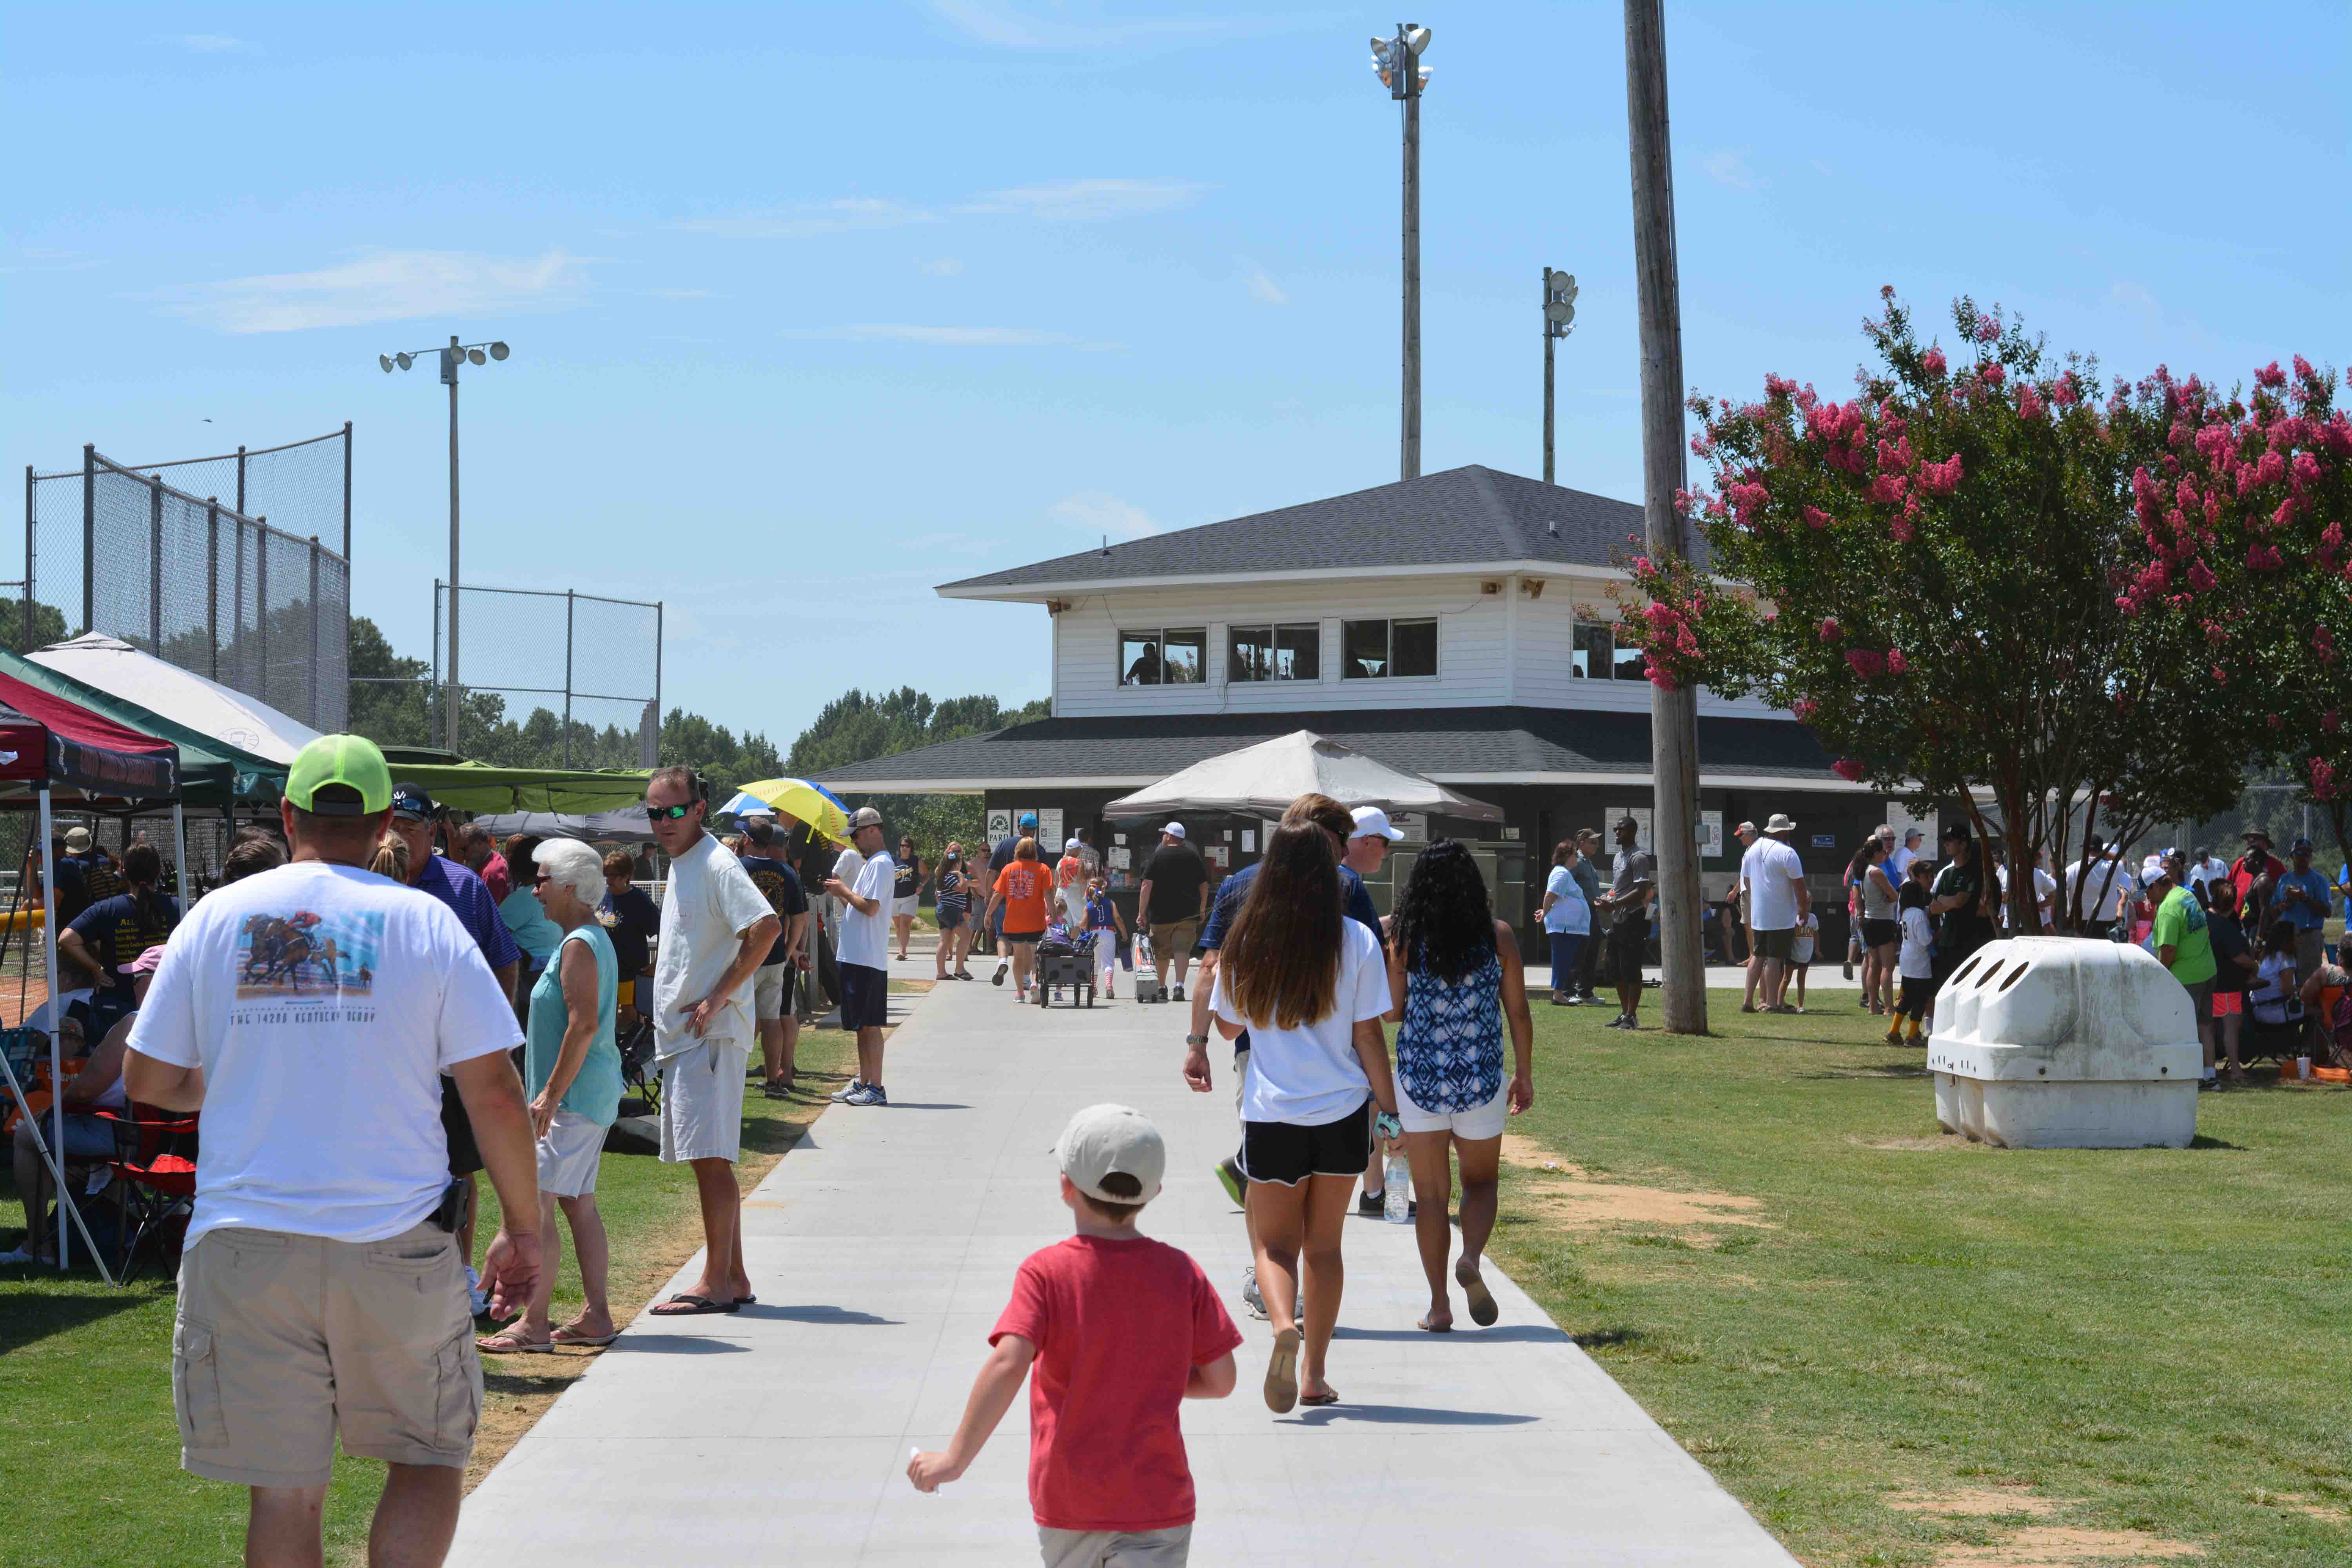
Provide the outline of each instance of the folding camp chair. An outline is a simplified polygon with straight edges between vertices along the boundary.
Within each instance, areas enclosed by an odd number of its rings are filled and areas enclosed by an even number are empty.
[[[650,1016],[640,1011],[635,1026],[619,1043],[625,1088],[644,1102],[647,1114],[658,1111],[661,1082],[656,1054],[655,1029]]]
[[[120,1246],[120,1280],[126,1284],[137,1276],[142,1256],[152,1247],[160,1258],[176,1260],[195,1196],[198,1115],[179,1114],[133,1103],[127,1112],[101,1111],[96,1113],[113,1123],[117,1157],[110,1163],[117,1201],[116,1233]]]

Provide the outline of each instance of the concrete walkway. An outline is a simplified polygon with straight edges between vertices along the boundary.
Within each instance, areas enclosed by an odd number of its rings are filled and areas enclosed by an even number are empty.
[[[1069,1232],[1048,1149],[1072,1110],[1105,1100],[1134,1104],[1158,1121],[1172,1153],[1165,1194],[1145,1213],[1144,1229],[1200,1258],[1247,1337],[1233,1398],[1188,1404],[1183,1419],[1200,1499],[1194,1563],[1498,1563],[1788,1568],[1795,1562],[1517,1288],[1489,1267],[1502,1323],[1444,1335],[1412,1329],[1426,1298],[1410,1227],[1350,1218],[1348,1287],[1329,1373],[1345,1404],[1275,1418],[1258,1394],[1271,1333],[1234,1299],[1247,1254],[1243,1225],[1209,1169],[1236,1141],[1228,1083],[1196,1096],[1179,1079],[1185,1010],[1117,1001],[1089,1010],[1017,1008],[975,960],[979,983],[944,985],[916,1004],[889,1047],[888,1110],[831,1109],[746,1203],[746,1251],[760,1302],[734,1316],[635,1321],[468,1500],[451,1563],[466,1568],[699,1563],[1015,1563],[1037,1560],[1025,1492],[1025,1393],[964,1479],[925,1498],[902,1475],[910,1448],[946,1446],[1020,1258]],[[929,957],[894,969],[927,978]]]

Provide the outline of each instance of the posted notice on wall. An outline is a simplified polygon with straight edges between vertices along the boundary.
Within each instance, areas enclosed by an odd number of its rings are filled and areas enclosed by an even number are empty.
[[[1604,855],[1613,854],[1617,847],[1616,824],[1628,815],[1632,816],[1637,823],[1636,848],[1654,851],[1653,808],[1646,805],[1612,805],[1607,808],[1602,827]]]
[[[1725,853],[1725,844],[1722,810],[1703,811],[1699,814],[1696,827],[1696,838],[1701,858],[1721,858]]]
[[[1037,814],[1039,820],[1039,840],[1042,858],[1058,858],[1066,839],[1063,829],[1064,815],[1062,808],[1041,808]]]
[[[1012,834],[1014,813],[1009,808],[990,808],[986,815],[986,835],[989,846],[992,847]]]
[[[1257,834],[1255,829],[1245,828],[1241,830],[1240,847],[1244,854],[1255,853]]]

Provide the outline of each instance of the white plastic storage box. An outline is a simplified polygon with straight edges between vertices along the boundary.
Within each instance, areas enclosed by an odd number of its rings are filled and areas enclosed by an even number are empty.
[[[1938,1121],[1947,1131],[2009,1148],[2186,1147],[2194,1137],[2202,1056],[2189,994],[2154,957],[2137,946],[2078,938],[2030,937],[1990,942],[1964,962],[1944,984],[1936,999],[1928,1051]]]

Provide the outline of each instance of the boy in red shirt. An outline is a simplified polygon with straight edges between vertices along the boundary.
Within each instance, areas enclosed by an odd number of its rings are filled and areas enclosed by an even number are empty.
[[[1063,1200],[1075,1215],[1075,1236],[1024,1260],[949,1451],[915,1453],[907,1474],[924,1493],[962,1476],[1029,1375],[1032,1436],[1029,1490],[1046,1568],[1179,1568],[1187,1562],[1196,1500],[1177,1416],[1183,1397],[1225,1398],[1236,1384],[1233,1352],[1242,1339],[1200,1268],[1186,1253],[1138,1234],[1135,1217],[1160,1190],[1166,1154],[1158,1129],[1138,1110],[1108,1103],[1076,1112],[1056,1144]]]

